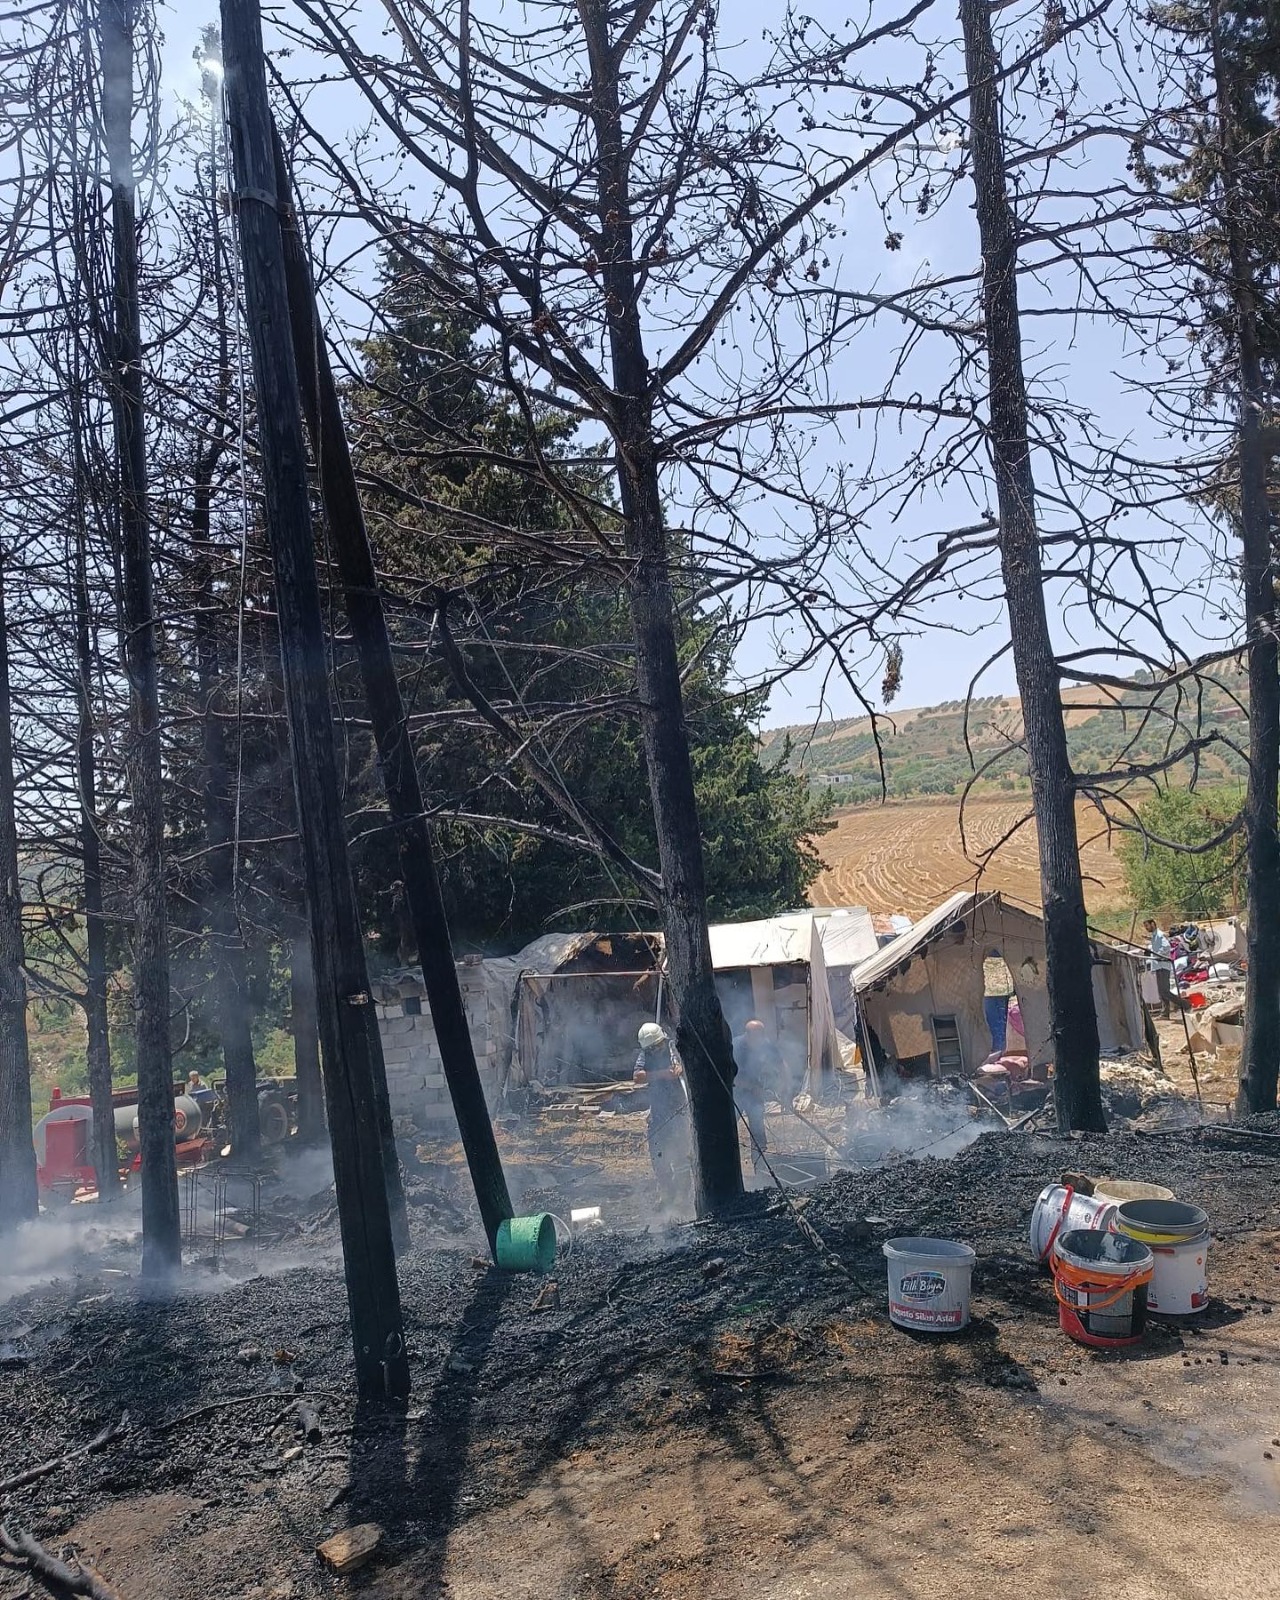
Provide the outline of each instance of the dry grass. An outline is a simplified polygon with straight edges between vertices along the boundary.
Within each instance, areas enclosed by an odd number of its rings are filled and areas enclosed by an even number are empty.
[[[874,912],[902,912],[916,918],[959,889],[979,885],[1038,906],[1040,899],[1036,830],[1029,817],[1029,795],[972,799],[965,809],[965,837],[962,843],[958,801],[951,797],[854,808],[839,814],[836,828],[819,842],[826,867],[810,891],[815,905],[864,905]],[[1095,913],[1125,904],[1122,870],[1095,809],[1082,803],[1077,813],[1088,908]],[[980,869],[983,853],[1001,841],[995,855]]]

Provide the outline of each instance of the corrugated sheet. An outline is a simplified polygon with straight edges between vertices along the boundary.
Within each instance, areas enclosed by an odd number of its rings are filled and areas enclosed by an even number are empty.
[[[874,920],[866,907],[816,909],[812,914],[818,930],[827,969],[852,967],[873,956],[880,947]]]
[[[712,925],[709,929],[713,967],[718,971],[810,961],[814,920],[812,912],[799,912],[751,922]]]

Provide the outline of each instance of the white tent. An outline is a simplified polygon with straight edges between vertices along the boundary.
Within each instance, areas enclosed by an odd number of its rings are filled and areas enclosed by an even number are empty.
[[[776,1040],[794,1070],[798,1088],[801,1077],[812,1094],[820,1090],[825,1073],[836,1071],[841,1061],[824,952],[820,915],[808,910],[745,923],[714,925],[709,929],[712,959],[726,1016],[735,1035],[750,1017],[773,1023]]]
[[[835,1020],[841,1031],[851,1038],[855,1035],[857,1006],[852,984],[853,968],[877,953],[879,940],[872,915],[866,907],[815,908],[812,914],[820,935]]]

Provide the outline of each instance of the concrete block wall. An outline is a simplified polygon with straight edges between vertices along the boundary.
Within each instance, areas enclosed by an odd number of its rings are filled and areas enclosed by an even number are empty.
[[[422,1132],[445,1136],[457,1129],[426,995],[420,978],[410,973],[396,975],[379,983],[380,996],[376,1005],[393,1119],[407,1118]],[[489,1001],[483,962],[462,961],[457,968],[471,1038],[487,1099],[492,1106],[498,1090],[497,1046],[489,1026]],[[412,1008],[406,1013],[405,1000]]]

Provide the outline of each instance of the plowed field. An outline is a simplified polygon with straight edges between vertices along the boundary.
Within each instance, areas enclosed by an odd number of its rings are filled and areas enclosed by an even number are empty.
[[[966,805],[964,842],[961,837],[958,802],[952,798],[852,808],[839,814],[836,828],[820,840],[820,851],[827,866],[810,891],[816,905],[864,905],[874,912],[901,912],[916,918],[958,889],[974,886],[981,870],[980,886],[1037,905],[1040,898],[1035,824],[1028,820],[1028,796],[978,798]],[[1080,805],[1077,816],[1088,908],[1093,912],[1126,904],[1120,862],[1110,847],[1103,824],[1092,806]],[[981,867],[983,853],[1002,840],[994,856]]]

